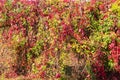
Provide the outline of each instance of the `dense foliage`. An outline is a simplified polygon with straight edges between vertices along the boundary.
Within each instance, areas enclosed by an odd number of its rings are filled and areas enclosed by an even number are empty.
[[[13,64],[11,64],[12,68],[14,72],[5,74],[5,78],[15,77],[21,75],[26,76],[23,78],[33,78],[38,79],[38,78],[47,80],[51,79],[52,80],[56,79],[65,80],[119,80],[120,70],[120,13],[120,0],[91,0],[90,2],[73,0],[49,0],[27,1],[18,0],[12,1],[9,0],[0,4],[0,31],[1,37],[4,43],[8,48],[12,49],[12,54],[16,54],[16,59]]]

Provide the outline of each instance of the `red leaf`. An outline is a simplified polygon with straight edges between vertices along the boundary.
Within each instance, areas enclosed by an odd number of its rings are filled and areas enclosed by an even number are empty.
[[[91,2],[91,5],[94,5],[96,2],[96,0],[91,0],[90,4]]]
[[[106,10],[105,9],[105,5],[104,4],[100,4],[102,5],[99,5],[99,9],[102,11]]]
[[[64,0],[64,2],[70,2],[70,0]]]
[[[60,78],[61,77],[60,73],[58,73],[54,76],[57,78]]]
[[[111,0],[112,3],[116,1],[117,0]]]

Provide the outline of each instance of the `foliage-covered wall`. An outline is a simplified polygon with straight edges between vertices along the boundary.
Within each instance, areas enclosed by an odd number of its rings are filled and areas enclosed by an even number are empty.
[[[15,59],[14,64],[11,64],[12,68],[9,68],[15,71],[11,74],[9,73],[5,73],[5,78],[12,78],[22,75],[26,78],[36,79],[55,80],[112,80],[116,80],[120,79],[119,74],[120,76],[120,18],[120,0],[91,0],[90,2],[73,0],[49,0],[27,1],[11,1],[9,0],[3,3],[5,4],[0,4],[0,32],[1,44],[7,45],[7,48],[11,49],[11,53],[16,55]]]

